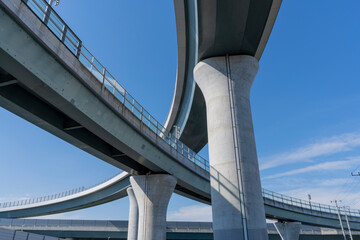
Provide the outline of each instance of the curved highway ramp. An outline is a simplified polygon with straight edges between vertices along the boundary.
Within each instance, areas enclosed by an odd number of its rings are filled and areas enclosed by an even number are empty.
[[[19,201],[0,203],[0,218],[19,218],[40,216],[82,209],[98,205],[125,197],[127,194],[126,190],[130,185],[129,179],[130,174],[123,172],[95,186],[88,188],[79,188],[65,192],[37,198]],[[336,228],[340,228],[337,209],[333,206],[316,203],[294,198],[267,190],[263,189],[263,195],[265,206],[266,217],[269,219],[276,219],[281,221],[300,222],[304,224],[322,227]],[[346,215],[350,223],[351,229],[360,231],[360,210],[347,210],[345,213],[343,209],[340,209],[341,217],[345,226],[346,222]]]
[[[125,240],[127,236],[128,222],[126,221],[87,220],[59,220],[53,219],[49,220],[43,219],[0,219],[0,240],[22,240],[25,238],[11,238],[12,234],[16,233],[19,237],[35,234],[40,234],[54,237],[40,238],[42,240],[58,240],[58,237],[76,239],[102,239],[107,240],[110,236],[110,239]],[[188,239],[197,240],[213,240],[213,233],[212,224],[209,222],[167,222],[167,239],[171,239],[184,240]],[[300,236],[299,240],[312,239],[330,240],[342,238],[342,232],[339,230],[308,226],[302,225],[300,232]],[[269,240],[281,240],[273,224],[267,224],[268,230]],[[360,238],[360,232],[352,231],[354,239]],[[1,238],[3,233],[7,233],[6,238]],[[29,236],[28,240],[37,240],[38,238],[30,238]]]

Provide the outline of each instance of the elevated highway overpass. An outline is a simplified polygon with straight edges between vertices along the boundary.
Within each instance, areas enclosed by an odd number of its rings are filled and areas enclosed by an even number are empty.
[[[89,188],[80,187],[64,192],[36,198],[19,201],[0,203],[0,218],[24,218],[67,212],[87,208],[122,198],[127,196],[127,188],[131,186],[129,180],[130,174],[123,172],[99,184]],[[306,225],[331,228],[336,229],[340,229],[337,208],[333,206],[306,201],[263,189],[263,195],[266,217],[270,219],[289,222],[300,222]],[[340,209],[341,217],[344,224],[346,223],[345,213],[349,220],[351,229],[360,231],[360,210],[351,209],[344,212],[344,209]],[[207,204],[212,204],[208,201]]]
[[[103,65],[86,49],[81,41],[44,0],[1,0],[0,18],[1,22],[0,49],[0,105],[49,132],[109,163],[134,175],[134,183],[138,183],[138,189],[150,186],[150,178],[156,182],[157,174],[168,174],[176,183],[175,192],[202,202],[212,201],[216,222],[232,216],[229,237],[240,234],[246,238],[266,239],[263,204],[249,100],[250,88],[258,69],[258,63],[274,23],[281,1],[272,0],[224,1],[201,1],[176,2],[178,31],[188,23],[187,33],[196,33],[186,40],[195,51],[189,55],[183,40],[178,43],[185,51],[178,67],[184,76],[189,76],[196,63],[197,86],[192,78],[181,79],[178,75],[177,88],[167,123],[163,126],[157,121],[120,85]],[[206,128],[205,121],[201,117],[191,121],[190,111],[198,104],[204,114],[205,108],[200,94],[194,94],[199,85],[206,101],[216,105],[206,104],[209,137],[205,136],[200,128]],[[210,146],[211,165],[195,153],[206,143],[205,138],[216,140]],[[180,125],[181,136],[179,141],[170,131],[174,125]],[[221,133],[223,137],[218,138],[214,131],[222,121]],[[222,94],[226,101],[211,101],[216,94]],[[194,142],[187,140],[186,134],[192,134]],[[215,236],[220,225],[214,221]],[[223,117],[218,121],[213,121],[212,116]],[[235,214],[223,214],[224,210]],[[185,64],[188,68],[184,70],[181,64]],[[152,187],[166,186],[157,184]],[[137,202],[142,197],[136,196]],[[247,146],[241,148],[239,143]],[[219,115],[218,110],[225,112]],[[218,84],[222,86],[213,88]]]

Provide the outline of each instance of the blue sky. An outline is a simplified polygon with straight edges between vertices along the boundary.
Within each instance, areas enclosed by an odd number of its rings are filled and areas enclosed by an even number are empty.
[[[359,0],[350,0],[344,5],[334,0],[324,1],[284,1],[270,39],[260,62],[260,69],[252,88],[251,99],[254,124],[263,188],[305,199],[311,193],[313,201],[330,204],[330,200],[342,199],[344,204],[360,209],[360,177],[351,177],[350,173],[360,171],[360,60],[360,29]],[[55,8],[84,44],[130,93],[161,122],[165,121],[171,102],[176,77],[177,47],[173,2],[164,0],[154,1],[87,1],[83,0],[73,1],[61,0],[60,5]],[[0,164],[1,168],[0,183],[0,202],[55,193],[81,186],[89,186],[101,181],[119,170],[57,138],[10,113],[0,107]],[[99,219],[128,219],[128,199],[124,198],[98,207],[47,217],[54,218]],[[169,205],[168,220],[211,220],[210,207],[174,194]]]

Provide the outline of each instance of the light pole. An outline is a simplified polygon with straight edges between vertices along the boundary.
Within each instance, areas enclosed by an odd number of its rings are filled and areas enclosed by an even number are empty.
[[[353,240],[352,234],[351,231],[350,226],[347,215],[346,211],[348,211],[345,209],[350,209],[350,207],[348,206],[343,206],[345,216],[349,232],[350,239]]]
[[[344,230],[341,218],[339,209],[338,205],[338,201],[337,200],[335,200],[330,202],[332,203],[334,202],[336,206],[339,220],[342,232],[344,239],[345,240],[346,240],[346,236]],[[340,203],[341,201],[341,200],[339,201]]]
[[[311,212],[312,211],[311,200],[311,196],[312,195],[308,194],[309,204]]]

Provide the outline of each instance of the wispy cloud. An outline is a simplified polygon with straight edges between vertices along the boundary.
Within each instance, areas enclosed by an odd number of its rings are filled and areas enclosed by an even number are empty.
[[[302,200],[307,200],[306,198],[307,194],[311,194],[312,199],[311,201],[315,203],[320,203],[328,205],[332,205],[331,200],[341,200],[341,206],[349,206],[353,209],[356,209],[360,207],[360,202],[359,197],[360,193],[355,187],[354,191],[344,193],[341,187],[336,188],[318,187],[305,187],[303,188],[298,188],[290,191],[282,192],[283,194],[297,198],[304,199]]]
[[[289,152],[287,152],[269,157],[263,158],[261,162],[260,169],[263,170],[287,164],[301,162],[310,160],[313,158],[317,157],[351,150],[356,147],[360,146],[360,133],[349,133],[341,135],[331,137],[329,138],[323,139],[317,142],[297,149]]]
[[[192,206],[188,206],[182,207],[176,211],[169,212],[168,215],[167,219],[173,221],[212,221],[212,213],[211,206],[193,205]]]
[[[326,171],[333,170],[341,170],[353,168],[354,164],[359,164],[360,162],[360,157],[356,157],[358,158],[353,158],[349,160],[336,161],[326,162],[306,167],[288,171],[264,177],[263,176],[264,181],[266,179],[271,179],[280,177],[291,176],[298,174],[306,173],[310,172],[328,170]]]
[[[342,186],[347,184],[351,181],[350,180],[349,178],[332,178],[334,179],[319,180],[315,180],[315,184],[319,186],[331,187],[336,186]]]

